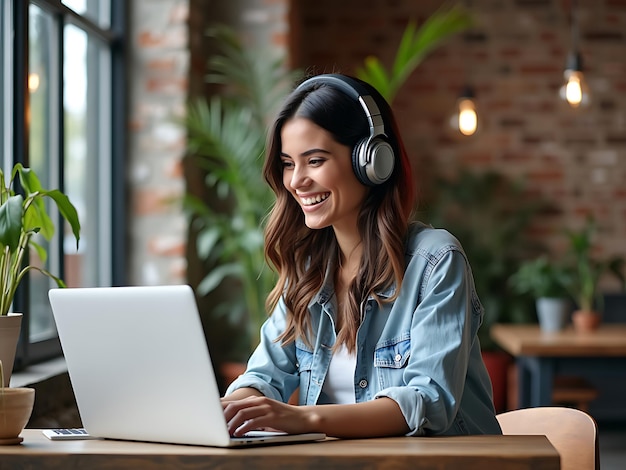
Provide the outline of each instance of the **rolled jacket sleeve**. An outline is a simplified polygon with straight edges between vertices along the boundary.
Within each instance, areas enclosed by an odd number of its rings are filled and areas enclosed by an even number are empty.
[[[398,403],[410,428],[408,435],[436,434],[448,431],[456,417],[464,390],[475,329],[472,315],[481,315],[480,305],[477,311],[472,301],[474,291],[470,268],[464,254],[453,246],[449,245],[429,261],[431,268],[422,272],[426,279],[411,278],[412,269],[409,265],[402,289],[417,289],[421,291],[411,319],[411,354],[402,379],[406,385],[389,387],[378,392],[374,398],[389,397]]]

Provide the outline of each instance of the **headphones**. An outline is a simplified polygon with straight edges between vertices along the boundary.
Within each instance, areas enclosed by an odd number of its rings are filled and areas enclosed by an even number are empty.
[[[316,84],[322,84],[330,86],[346,94],[359,102],[365,113],[369,125],[370,135],[356,143],[352,153],[352,164],[353,170],[359,181],[366,186],[377,186],[388,180],[393,171],[395,163],[395,157],[393,149],[388,140],[384,126],[383,118],[374,99],[363,85],[350,77],[338,74],[325,74],[312,77],[305,81],[297,87],[296,92]]]

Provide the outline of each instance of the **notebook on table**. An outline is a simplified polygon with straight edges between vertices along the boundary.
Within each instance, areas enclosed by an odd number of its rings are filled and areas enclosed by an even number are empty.
[[[317,433],[295,435],[270,433],[233,438],[229,435],[220,400],[220,396],[193,291],[188,285],[172,286],[116,287],[50,289],[49,298],[83,426],[91,436],[113,439],[226,447],[322,440],[326,435]]]

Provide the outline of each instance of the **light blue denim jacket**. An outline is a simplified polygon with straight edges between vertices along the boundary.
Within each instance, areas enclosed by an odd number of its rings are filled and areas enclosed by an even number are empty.
[[[492,403],[491,383],[482,359],[477,333],[483,317],[483,309],[476,293],[470,267],[460,244],[450,233],[417,224],[411,224],[406,250],[406,270],[399,297],[392,304],[384,303],[380,308],[372,297],[361,304],[363,320],[357,334],[357,357],[354,378],[356,403],[387,396],[397,402],[410,429],[408,435],[501,434]],[[261,329],[261,343],[250,358],[246,372],[230,385],[226,395],[241,387],[253,387],[268,397],[286,402],[299,386],[299,403],[308,405],[329,403],[322,389],[329,366],[336,337],[332,274],[329,268],[324,285],[309,305],[312,329],[311,349],[301,339],[286,345],[274,341],[284,329],[286,323],[285,306],[282,300]],[[388,297],[393,291],[380,293],[381,297]]]

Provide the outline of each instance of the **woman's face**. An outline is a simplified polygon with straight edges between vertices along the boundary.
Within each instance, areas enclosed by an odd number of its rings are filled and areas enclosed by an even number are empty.
[[[357,227],[357,217],[367,192],[367,187],[361,184],[353,173],[351,159],[351,149],[335,140],[330,133],[305,118],[296,117],[289,120],[284,124],[281,133],[282,146],[281,155],[283,166],[283,184],[300,205],[304,214],[306,225],[312,229],[319,229],[331,226],[336,230],[346,230],[355,231]]]

